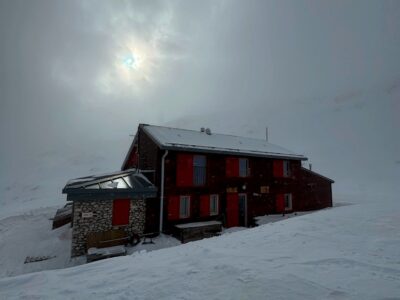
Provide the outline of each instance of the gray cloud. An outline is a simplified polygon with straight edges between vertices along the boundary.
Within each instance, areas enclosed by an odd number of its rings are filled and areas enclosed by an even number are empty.
[[[315,168],[336,179],[338,187],[369,184],[381,178],[393,178],[399,174],[397,161],[400,150],[398,135],[400,114],[398,86],[400,78],[400,4],[395,1],[354,1],[348,2],[300,1],[149,1],[1,1],[0,6],[0,91],[1,177],[12,182],[24,174],[24,168],[41,169],[42,181],[57,172],[63,173],[63,178],[54,183],[55,190],[65,178],[94,170],[115,169],[119,167],[138,122],[173,125],[197,129],[201,126],[211,127],[215,131],[264,137],[265,126],[269,126],[272,141],[308,155],[313,161]],[[143,67],[133,70],[122,69],[122,60],[131,52],[143,61]],[[68,171],[56,170],[69,164]]]

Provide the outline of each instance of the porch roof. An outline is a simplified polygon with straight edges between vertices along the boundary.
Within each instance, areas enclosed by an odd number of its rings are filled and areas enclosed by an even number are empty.
[[[109,173],[98,175],[92,175],[75,179],[68,181],[62,192],[67,195],[67,200],[71,201],[78,200],[82,201],[91,200],[112,200],[116,198],[123,198],[138,199],[153,198],[157,196],[157,189],[138,169],[128,169],[128,170]]]

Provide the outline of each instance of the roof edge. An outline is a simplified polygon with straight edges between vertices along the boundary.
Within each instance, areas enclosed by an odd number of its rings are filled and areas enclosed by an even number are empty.
[[[125,170],[124,168],[129,158],[131,153],[138,138],[138,136],[139,128],[138,129],[131,144],[129,149],[126,155],[122,165],[121,167],[121,171]],[[140,127],[141,124],[139,124],[139,127]]]
[[[210,149],[192,148],[172,146],[164,146],[159,148],[162,149],[176,151],[192,152],[197,153],[209,153],[225,155],[244,156],[254,157],[275,158],[286,159],[306,161],[309,159],[305,156],[301,155],[294,155],[274,153],[260,152],[261,153],[253,152],[254,153],[243,151],[229,151],[229,149]]]
[[[314,175],[322,178],[328,180],[326,181],[331,181],[329,182],[334,183],[335,181],[329,178],[318,173],[303,167],[301,167],[301,170],[304,171],[308,172]]]

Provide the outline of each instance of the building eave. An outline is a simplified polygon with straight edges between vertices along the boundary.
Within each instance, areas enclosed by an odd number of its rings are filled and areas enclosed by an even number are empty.
[[[317,176],[326,180],[332,183],[336,182],[335,181],[327,177],[313,171],[303,167],[301,167],[301,170],[309,173],[313,175]]]
[[[134,138],[126,155],[125,158],[121,167],[121,170],[124,170],[127,162],[128,162],[129,158],[134,147],[137,141],[138,137],[138,131],[137,131]]]
[[[163,150],[180,151],[185,152],[204,153],[208,153],[225,155],[240,156],[256,157],[285,159],[292,160],[298,160],[305,161],[309,159],[305,156],[297,155],[291,155],[276,153],[270,153],[251,151],[243,151],[239,149],[231,149],[233,150],[225,149],[212,149],[208,148],[204,149],[198,147],[196,148],[181,146],[164,145],[159,148]]]

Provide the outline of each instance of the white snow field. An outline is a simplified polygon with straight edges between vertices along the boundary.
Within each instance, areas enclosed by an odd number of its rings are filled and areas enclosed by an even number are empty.
[[[0,299],[193,299],[400,299],[400,197],[359,195],[336,198],[336,207],[259,226],[255,228],[225,234],[221,236],[165,249],[148,252],[142,250],[131,255],[96,262],[65,269],[44,271],[0,279]],[[16,252],[20,247],[30,247],[27,245],[15,245]],[[14,253],[7,253],[11,258]]]

